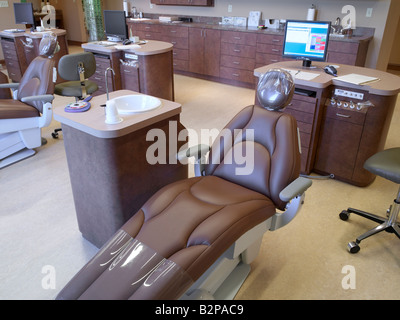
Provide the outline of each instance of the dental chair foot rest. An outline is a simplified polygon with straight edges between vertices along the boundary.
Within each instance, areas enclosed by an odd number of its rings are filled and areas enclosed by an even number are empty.
[[[0,160],[0,168],[3,168],[17,162],[25,159],[32,156],[36,154],[35,150],[31,149],[24,149],[20,151],[12,155],[11,155],[4,159]]]

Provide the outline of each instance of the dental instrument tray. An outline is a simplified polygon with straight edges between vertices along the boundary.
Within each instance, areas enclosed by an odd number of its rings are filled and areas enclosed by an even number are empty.
[[[69,104],[64,108],[65,112],[75,113],[78,112],[84,112],[90,109],[91,105],[89,101],[91,100],[92,96],[90,96],[82,100],[72,103]]]

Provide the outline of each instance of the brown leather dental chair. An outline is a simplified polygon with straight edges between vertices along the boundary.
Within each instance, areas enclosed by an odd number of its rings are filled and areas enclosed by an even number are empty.
[[[303,203],[305,190],[310,187],[312,181],[299,177],[300,159],[296,120],[290,115],[278,111],[290,103],[294,88],[293,79],[287,72],[280,70],[271,70],[260,79],[257,92],[262,106],[252,105],[245,108],[234,117],[221,132],[211,148],[193,147],[178,156],[194,156],[201,160],[203,151],[209,152],[208,162],[198,164],[202,175],[173,183],[161,189],[144,204],[99,251],[97,255],[80,270],[58,295],[57,299],[232,299],[250,271],[250,264],[257,256],[264,233],[269,230],[274,230],[287,224],[294,218]]]
[[[20,83],[4,83],[0,84],[0,88],[10,88],[13,92],[13,99],[0,99],[0,168],[4,167],[31,156],[35,154],[34,148],[40,147],[45,140],[41,138],[41,128],[49,125],[52,119],[52,106],[54,86],[53,77],[53,73],[55,65],[54,55],[59,49],[56,35],[52,33],[46,33],[41,40],[39,47],[40,56],[36,57],[30,64],[21,79]]]

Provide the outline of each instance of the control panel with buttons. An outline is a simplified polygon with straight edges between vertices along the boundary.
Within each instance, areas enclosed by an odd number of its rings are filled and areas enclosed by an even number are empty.
[[[328,106],[335,107],[341,109],[366,113],[369,107],[374,105],[367,99],[368,95],[366,92],[351,90],[347,90],[339,88],[332,89],[331,97],[327,99],[326,104]]]

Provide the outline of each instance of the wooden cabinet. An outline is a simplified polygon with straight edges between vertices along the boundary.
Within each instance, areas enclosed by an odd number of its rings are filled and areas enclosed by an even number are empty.
[[[282,56],[284,36],[280,35],[264,34],[259,34],[257,38],[256,66],[256,67],[260,67],[266,65],[282,61],[285,59]]]
[[[17,48],[13,39],[3,38],[1,40],[1,44],[3,52],[8,73],[9,78],[14,82],[18,82],[22,79],[22,75],[25,70],[21,70],[23,66],[20,63],[19,55],[25,62],[25,56],[22,57],[22,55],[17,53]]]
[[[160,5],[171,5],[190,6],[214,6],[214,0],[151,0],[150,3]]]
[[[339,41],[331,39],[328,44],[327,62],[334,63],[338,63],[350,65],[361,66],[365,65],[369,42],[364,41],[360,42]]]
[[[94,75],[89,78],[89,80],[94,81],[98,86],[98,91],[96,91],[93,95],[95,96],[100,95],[106,93],[105,72],[107,68],[111,67],[111,62],[108,56],[97,54],[95,54],[96,66],[96,70]],[[110,73],[107,78],[107,83],[109,90],[109,91],[113,91],[113,83],[111,73]]]
[[[187,71],[189,63],[189,34],[188,27],[183,26],[169,25],[159,25],[161,33],[160,40],[162,41],[169,42],[173,44],[173,66],[175,70]]]
[[[290,114],[295,117],[298,125],[300,135],[301,145],[301,172],[308,174],[311,172],[312,166],[313,150],[312,146],[312,142],[315,140],[316,128],[314,124],[316,123],[316,115],[317,105],[318,99],[314,97],[306,96],[298,94],[294,94],[293,98],[289,106],[283,111]]]
[[[195,73],[218,77],[219,76],[220,42],[221,34],[219,30],[200,28],[190,28],[189,33],[190,40],[189,53],[189,71]]]
[[[221,58],[220,77],[247,83],[254,83],[254,77],[253,73],[255,65],[256,43],[257,35],[254,33],[227,31],[221,31]]]

